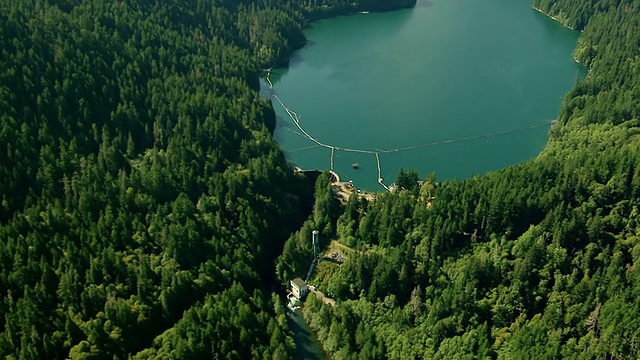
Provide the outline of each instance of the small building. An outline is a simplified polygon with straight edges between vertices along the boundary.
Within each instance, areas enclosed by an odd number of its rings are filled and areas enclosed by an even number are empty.
[[[305,282],[300,278],[294,278],[296,279],[290,281],[291,289],[292,293],[295,298],[300,299],[307,295],[309,291],[309,290]]]

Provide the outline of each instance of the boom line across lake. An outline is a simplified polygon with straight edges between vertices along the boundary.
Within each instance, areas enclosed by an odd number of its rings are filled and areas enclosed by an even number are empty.
[[[341,151],[375,155],[378,169],[378,182],[386,191],[391,189],[383,183],[383,179],[381,175],[381,168],[379,154],[385,154],[402,152],[416,150],[421,148],[430,147],[458,142],[469,141],[505,135],[513,133],[536,129],[551,125],[556,120],[545,121],[544,123],[513,129],[500,131],[486,134],[455,138],[390,149],[364,149],[350,148],[332,145],[324,143],[314,137],[305,130],[300,123],[300,116],[294,111],[287,107],[274,91],[272,83],[269,78],[270,74],[270,69],[267,70],[266,80],[273,97],[285,111],[297,128],[299,132],[285,126],[285,128],[297,135],[304,137],[316,144],[312,146],[292,150],[288,152],[302,151],[320,147],[331,149],[330,164],[330,170],[334,171],[334,151]]]

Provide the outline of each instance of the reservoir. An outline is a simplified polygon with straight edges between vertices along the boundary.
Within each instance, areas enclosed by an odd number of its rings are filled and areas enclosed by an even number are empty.
[[[551,121],[557,117],[564,96],[584,73],[584,68],[573,61],[572,53],[579,35],[532,9],[530,0],[419,0],[415,8],[385,13],[356,14],[314,22],[305,32],[309,43],[293,55],[287,68],[271,70],[272,92],[291,110],[299,116],[299,124],[308,134],[324,144],[363,151],[334,150],[333,167],[343,181],[352,179],[357,187],[372,191],[381,191],[375,152],[379,154],[381,175],[387,185],[393,182],[400,168],[417,170],[421,178],[433,170],[439,180],[468,177],[522,162],[536,156],[545,146]],[[273,103],[277,116],[276,138],[290,162],[304,169],[330,169],[332,149],[319,146],[305,136],[274,97]]]

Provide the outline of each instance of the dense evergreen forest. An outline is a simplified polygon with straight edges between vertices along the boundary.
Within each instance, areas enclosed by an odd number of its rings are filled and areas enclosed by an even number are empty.
[[[309,296],[305,314],[327,351],[336,359],[413,358],[583,358],[636,359],[640,354],[640,146],[640,0],[535,0],[535,8],[582,32],[574,57],[591,69],[566,97],[546,150],[534,161],[463,181],[440,181],[430,173],[419,187],[415,170],[398,174],[399,190],[368,203],[354,197],[342,208],[333,197],[327,176],[320,176],[314,187],[291,170],[271,135],[276,122],[271,104],[258,95],[259,70],[284,63],[292,51],[305,43],[301,28],[312,19],[366,10],[388,10],[415,4],[413,0],[191,0],[185,1],[13,0],[0,2],[0,317],[0,356],[11,359],[197,358],[293,358],[295,349],[278,292],[290,277],[306,273],[311,255],[310,232],[321,229],[323,241],[337,239],[346,250],[344,264],[322,261],[312,282],[338,302],[334,309]]]
[[[301,29],[307,19],[364,9],[379,10],[411,5],[411,1],[364,1],[196,0],[179,1],[79,0],[9,0],[0,2],[0,341],[0,357],[9,359],[198,358],[291,358],[295,350],[274,279],[274,262],[290,232],[298,228],[312,207],[313,189],[307,180],[294,174],[272,137],[276,119],[270,102],[258,96],[259,69],[284,62],[292,50],[305,43]]]
[[[283,280],[291,273],[304,273],[304,264],[295,260],[310,255],[309,228],[323,228],[323,239],[337,239],[342,245],[344,263],[321,260],[312,283],[338,301],[335,308],[323,304],[312,293],[306,303],[305,316],[333,359],[413,358],[436,359],[561,359],[637,359],[640,355],[640,100],[640,1],[612,0],[537,0],[533,6],[582,33],[575,51],[576,60],[590,67],[588,73],[565,98],[546,150],[533,161],[462,181],[438,182],[435,174],[429,174],[419,186],[416,171],[400,171],[396,182],[400,190],[379,196],[372,204],[352,196],[343,211],[335,212],[327,180],[320,181],[314,214],[300,231],[289,239],[278,262],[278,276]]]

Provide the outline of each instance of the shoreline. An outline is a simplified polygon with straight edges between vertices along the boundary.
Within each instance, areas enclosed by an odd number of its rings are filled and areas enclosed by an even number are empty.
[[[413,0],[410,5],[404,6],[401,5],[384,9],[365,9],[367,8],[344,11],[337,10],[334,12],[330,12],[323,16],[323,15],[311,17],[304,17],[301,24],[303,30],[309,28],[314,22],[322,20],[335,18],[343,16],[347,16],[364,15],[374,13],[381,13],[397,11],[399,10],[415,8],[418,0]],[[293,46],[285,56],[283,61],[272,65],[267,69],[256,69],[262,72],[267,72],[274,68],[283,68],[288,65],[293,53],[302,48],[307,46],[308,42],[305,36],[304,42],[297,43],[291,45]]]
[[[558,19],[557,17],[550,14],[535,6],[532,6],[532,10],[533,9],[539,13],[550,19],[551,19],[566,28],[579,33],[582,34],[584,30],[578,30],[574,28],[569,26]],[[576,44],[576,46],[573,51],[572,58],[574,62],[582,66],[583,66],[589,70],[589,66],[583,63],[575,56],[575,52],[578,44]]]
[[[553,20],[566,28],[577,32],[578,30],[569,26],[561,21],[556,17],[550,14],[545,12],[539,8],[535,6],[532,6],[532,8],[536,11],[549,18]]]
[[[470,136],[459,138],[448,139],[434,142],[401,147],[394,149],[366,148],[362,149],[354,149],[323,142],[305,131],[300,121],[300,115],[287,107],[279,97],[275,93],[275,89],[270,77],[272,69],[282,68],[286,68],[288,65],[279,65],[262,70],[263,81],[267,83],[272,95],[264,95],[268,98],[270,98],[272,106],[276,106],[273,100],[275,98],[285,111],[290,118],[292,122],[302,134],[298,134],[313,142],[318,146],[327,148],[331,150],[330,167],[325,168],[335,173],[333,161],[335,151],[341,151],[362,153],[374,155],[376,159],[378,176],[376,178],[377,185],[388,191],[391,189],[382,182],[382,172],[379,154],[396,153],[400,151],[412,150],[424,147],[429,147],[437,145],[501,135],[530,128],[504,130],[495,133]],[[539,8],[532,6],[533,9],[569,29],[575,30],[559,21],[559,19],[544,12]],[[332,16],[317,18],[320,19],[343,16],[353,16],[361,12],[350,12],[348,13],[338,13]],[[284,64],[287,64],[295,51],[289,54]],[[383,193],[378,187],[378,191],[371,189],[373,193]],[[583,66],[574,56],[573,61]],[[536,127],[549,125],[547,123],[534,126]],[[404,7],[399,7],[395,10],[400,10]]]

